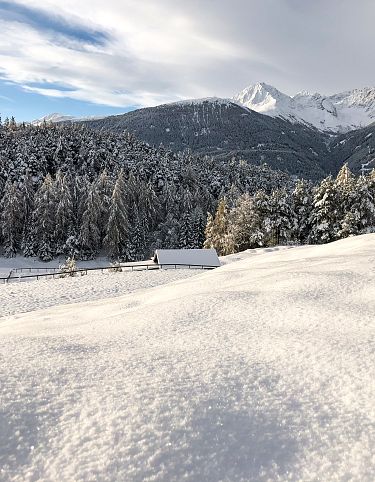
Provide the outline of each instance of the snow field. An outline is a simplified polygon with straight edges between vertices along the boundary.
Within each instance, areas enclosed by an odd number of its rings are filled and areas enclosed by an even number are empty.
[[[1,385],[0,466],[2,480],[91,481],[220,481],[373,481],[375,476],[375,386],[373,374],[375,358],[375,235],[365,235],[322,246],[302,247],[259,254],[188,279],[110,299],[49,308],[41,311],[1,318],[0,327],[0,381]]]
[[[21,282],[13,281],[8,284],[0,284],[0,324],[2,316],[32,311],[52,306],[72,303],[76,303],[120,296],[142,289],[149,288],[199,274],[198,270],[179,269],[175,270],[126,271],[117,273],[103,272],[89,272],[84,276],[61,278],[41,278],[37,281]]]

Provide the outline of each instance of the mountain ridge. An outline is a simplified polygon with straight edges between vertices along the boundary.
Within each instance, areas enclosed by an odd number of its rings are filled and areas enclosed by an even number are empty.
[[[317,180],[330,174],[335,175],[345,162],[356,172],[360,172],[361,164],[375,157],[375,123],[342,133],[320,130],[310,123],[280,115],[271,115],[255,111],[244,105],[229,99],[212,98],[190,99],[173,103],[139,109],[122,114],[94,119],[70,119],[62,121],[51,119],[52,122],[82,123],[94,129],[120,133],[127,131],[152,146],[162,145],[176,153],[188,149],[198,155],[207,155],[220,160],[230,160],[234,157],[242,159],[255,165],[266,163],[272,168],[281,170],[297,176]],[[257,101],[259,105],[264,100],[265,107],[275,99],[284,100],[288,97],[265,83],[258,84]],[[352,96],[337,94],[337,101],[348,103],[352,102],[367,104],[369,93],[371,102],[371,88],[368,93],[356,91]],[[314,103],[320,94],[313,94],[303,91],[295,95],[296,99],[307,98]],[[326,101],[324,106],[325,110],[330,109],[334,115],[334,108]],[[265,89],[270,97],[262,97]]]
[[[91,120],[95,120],[100,119],[107,116],[89,116],[77,117],[72,115],[59,113],[55,112],[56,113],[51,113],[44,116],[38,119],[31,121],[31,125],[37,126],[42,125],[44,122],[49,123],[76,122]]]
[[[236,156],[256,165],[267,163],[272,169],[279,169],[300,176],[305,176],[315,179],[323,177],[329,172],[337,170],[336,166],[328,166],[327,145],[330,136],[305,125],[291,123],[286,120],[263,115],[233,102],[220,99],[204,99],[179,103],[165,104],[160,106],[140,109],[121,115],[108,117],[100,120],[83,122],[93,129],[121,132],[128,131],[152,146],[163,144],[166,148],[176,152],[188,149],[199,155],[208,155],[217,159],[229,160]]]
[[[271,117],[280,117],[295,123],[301,123],[312,126],[322,131],[336,134],[340,134],[366,126],[375,121],[375,88],[368,87],[350,90],[328,96],[317,93],[311,93],[307,91],[302,91],[292,96],[285,94],[274,87],[263,82],[259,82],[243,89],[240,93],[233,97],[234,102]]]

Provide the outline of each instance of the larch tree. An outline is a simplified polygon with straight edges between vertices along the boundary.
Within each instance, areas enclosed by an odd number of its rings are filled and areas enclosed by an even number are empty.
[[[229,242],[228,227],[228,216],[229,212],[225,198],[222,198],[219,202],[214,219],[209,214],[207,221],[205,232],[204,248],[214,248],[219,255],[225,255],[231,253],[231,247]]]

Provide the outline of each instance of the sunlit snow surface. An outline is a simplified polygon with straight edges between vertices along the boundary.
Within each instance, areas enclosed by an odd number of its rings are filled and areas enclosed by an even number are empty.
[[[373,481],[375,477],[375,381],[375,235],[366,235],[326,245],[265,252],[247,252],[243,259],[212,271],[161,286],[138,291],[116,298],[50,308],[40,311],[0,318],[1,393],[0,454],[0,480],[93,481],[259,481],[272,480]],[[50,293],[53,298],[55,288],[62,280],[50,281]],[[37,286],[36,282],[26,284],[30,291]]]
[[[32,311],[52,306],[73,303],[116,297],[139,290],[161,285],[177,280],[187,278],[201,272],[193,269],[172,270],[128,271],[120,273],[96,272],[88,272],[87,276],[52,280],[43,278],[38,281],[21,282],[15,281],[7,285],[0,285],[0,325],[2,316]]]

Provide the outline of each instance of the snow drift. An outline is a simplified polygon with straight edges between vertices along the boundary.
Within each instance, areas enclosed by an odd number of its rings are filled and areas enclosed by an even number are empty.
[[[242,260],[188,279],[126,295],[120,298],[49,308],[42,311],[0,319],[1,386],[0,463],[2,480],[108,480],[156,481],[343,480],[374,481],[375,422],[373,369],[375,360],[375,234],[338,241],[328,245],[267,252],[246,252]]]

